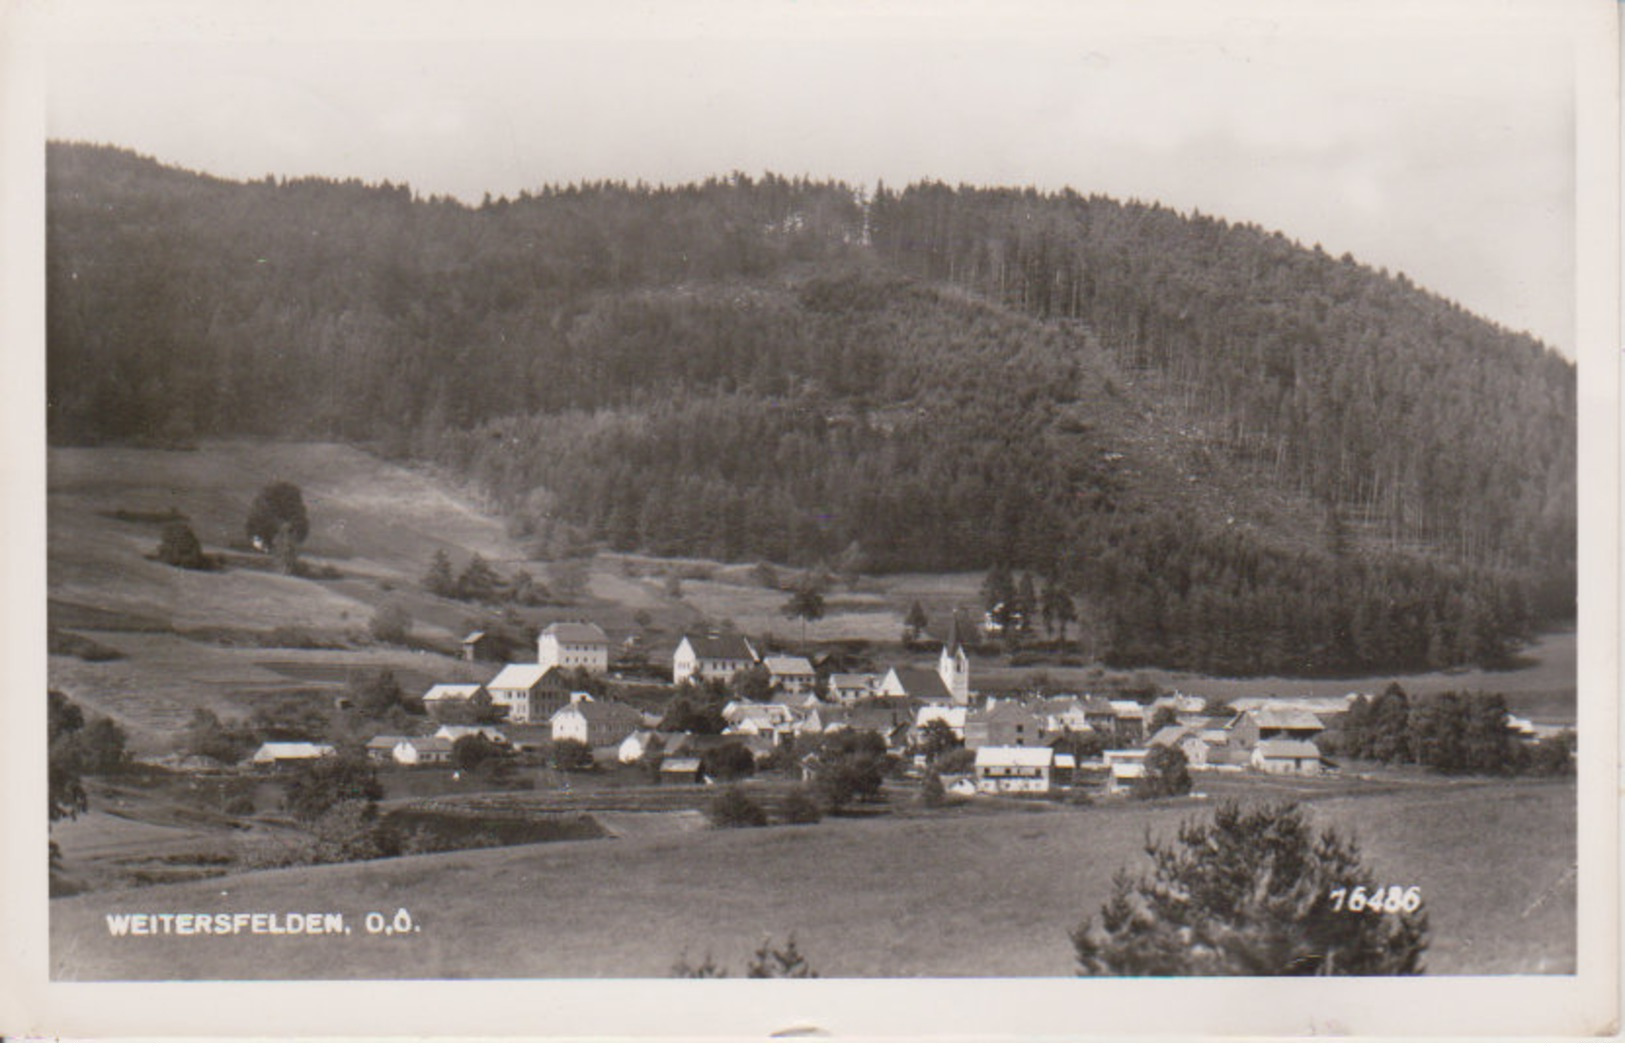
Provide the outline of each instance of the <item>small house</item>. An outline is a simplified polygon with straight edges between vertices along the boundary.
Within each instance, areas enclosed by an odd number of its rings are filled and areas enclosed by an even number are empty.
[[[366,744],[366,752],[369,759],[377,763],[385,763],[393,761],[395,748],[401,743],[408,740],[408,736],[398,735],[378,735],[369,740]]]
[[[1045,729],[1045,719],[1022,703],[1014,700],[1000,701],[990,700],[984,709],[969,713],[964,719],[963,736],[966,748],[1038,746]]]
[[[804,657],[776,655],[764,658],[762,663],[769,673],[771,685],[786,694],[796,697],[816,690],[816,674],[810,661]]]
[[[505,646],[498,638],[484,631],[474,631],[465,636],[461,641],[463,660],[471,663],[478,662],[495,662],[503,659],[507,653]]]
[[[1315,743],[1285,738],[1278,738],[1259,742],[1253,750],[1251,764],[1255,769],[1271,774],[1317,776],[1323,772],[1323,763],[1320,751]]]
[[[328,744],[299,741],[270,741],[262,744],[248,760],[253,766],[264,768],[280,768],[303,765],[322,758],[336,755],[335,747]]]
[[[692,756],[668,756],[661,761],[658,770],[660,781],[689,784],[698,784],[704,781],[701,758]]]
[[[833,673],[829,676],[826,692],[830,701],[841,704],[851,704],[871,698],[878,694],[882,680],[880,675],[872,673]]]
[[[393,757],[396,763],[407,766],[428,766],[450,763],[453,751],[453,744],[450,740],[435,736],[416,738],[405,738],[396,745],[392,752]]]
[[[1229,726],[1229,733],[1235,744],[1245,748],[1254,748],[1261,742],[1274,740],[1313,741],[1325,728],[1324,722],[1313,712],[1301,709],[1266,706],[1240,713]]]
[[[499,728],[489,725],[449,725],[442,725],[436,732],[436,736],[454,743],[461,738],[473,735],[480,735],[493,744],[506,747],[509,743],[507,735]]]

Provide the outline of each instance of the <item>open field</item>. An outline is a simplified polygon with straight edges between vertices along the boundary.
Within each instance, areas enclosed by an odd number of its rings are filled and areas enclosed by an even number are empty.
[[[980,814],[972,810],[909,818],[829,820],[814,826],[640,835],[625,839],[557,843],[232,876],[197,887],[169,886],[74,897],[52,903],[52,970],[62,979],[399,978],[661,976],[683,955],[696,962],[708,954],[737,974],[762,937],[793,934],[824,976],[1064,976],[1073,972],[1067,932],[1105,901],[1115,869],[1137,863],[1145,830],[1163,834],[1211,805],[1184,801]],[[1432,973],[1559,973],[1575,963],[1575,802],[1572,784],[1448,783],[1306,801],[1318,822],[1355,832],[1379,880],[1421,886],[1432,921]],[[112,938],[104,915],[133,912],[343,912],[354,932],[348,937]],[[422,930],[398,937],[370,936],[362,928],[364,913],[405,907]]]

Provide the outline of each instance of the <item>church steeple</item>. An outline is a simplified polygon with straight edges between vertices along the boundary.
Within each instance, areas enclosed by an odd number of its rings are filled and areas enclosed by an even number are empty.
[[[938,673],[944,685],[957,705],[967,705],[969,700],[969,663],[959,634],[959,610],[955,609],[951,621],[950,628],[939,658]]]

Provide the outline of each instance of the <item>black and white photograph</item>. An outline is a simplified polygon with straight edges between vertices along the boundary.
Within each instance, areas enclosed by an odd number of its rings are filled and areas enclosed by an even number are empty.
[[[0,1035],[34,1035],[1042,1036],[1605,1035],[1618,1032],[1618,9],[1608,2],[1464,4],[635,3],[314,8],[84,2],[17,8],[6,134],[8,352],[18,363],[9,500],[30,521],[6,559],[16,692],[7,699],[5,969]]]

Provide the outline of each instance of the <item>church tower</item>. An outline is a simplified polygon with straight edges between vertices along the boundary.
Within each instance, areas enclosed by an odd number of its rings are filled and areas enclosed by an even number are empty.
[[[957,705],[967,705],[969,701],[969,663],[959,636],[959,613],[955,609],[949,633],[939,657],[938,673],[945,687]]]

